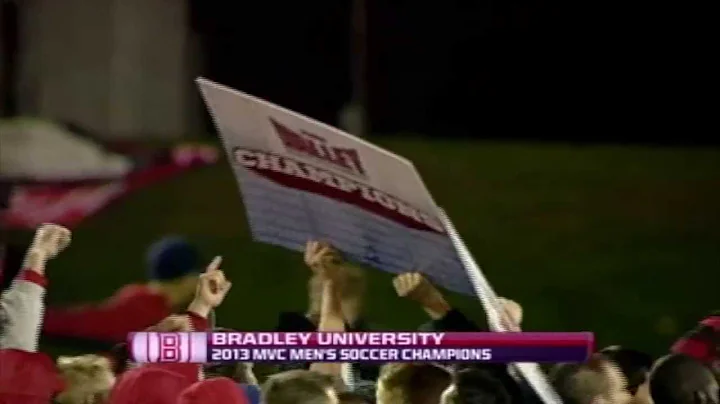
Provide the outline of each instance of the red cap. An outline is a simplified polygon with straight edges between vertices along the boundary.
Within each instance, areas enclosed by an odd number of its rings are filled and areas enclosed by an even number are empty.
[[[190,386],[194,381],[180,373],[175,372],[160,367],[145,366],[125,372],[118,380],[109,397],[108,404],[176,404],[177,399],[183,390]]]
[[[229,378],[219,377],[195,383],[184,391],[178,399],[177,404],[251,404],[239,386]]]
[[[689,332],[675,343],[671,348],[671,352],[687,355],[707,364],[712,364],[720,360],[720,315],[711,315],[700,322],[698,326]]]
[[[0,401],[4,404],[19,404],[46,403],[51,401],[52,397],[64,388],[64,384],[51,358],[47,354],[29,352],[11,349],[2,349],[0,353]]]

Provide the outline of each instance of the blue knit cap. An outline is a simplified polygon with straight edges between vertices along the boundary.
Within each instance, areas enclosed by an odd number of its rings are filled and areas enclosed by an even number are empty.
[[[163,281],[176,279],[194,272],[199,272],[200,262],[200,257],[198,251],[184,239],[180,237],[165,237],[153,243],[149,248],[147,252],[147,263],[148,279],[153,280]]]

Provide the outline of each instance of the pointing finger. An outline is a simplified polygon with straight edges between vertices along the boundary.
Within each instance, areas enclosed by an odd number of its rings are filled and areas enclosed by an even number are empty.
[[[210,273],[218,270],[222,261],[222,257],[220,256],[216,256],[207,267],[206,272]]]

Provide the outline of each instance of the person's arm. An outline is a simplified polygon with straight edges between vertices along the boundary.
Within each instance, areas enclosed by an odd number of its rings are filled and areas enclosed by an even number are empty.
[[[326,244],[314,242],[309,242],[305,254],[305,262],[313,271],[321,286],[320,309],[317,332],[344,332],[346,327],[343,309],[343,298],[340,288],[340,280],[342,269],[339,259],[332,247]],[[341,363],[314,363],[310,365],[310,370],[332,376],[341,381],[343,368]]]
[[[0,336],[0,349],[15,349],[30,352],[37,352],[41,325],[43,321],[45,287],[47,283],[45,276],[45,267],[48,260],[52,258],[69,245],[71,234],[69,230],[53,224],[44,224],[36,232],[33,242],[27,252],[24,264],[24,268],[12,283],[9,289],[5,291],[0,299],[0,308],[2,320]]]
[[[43,304],[47,281],[44,275],[32,269],[26,269],[21,271],[8,290],[4,293],[0,302],[3,323],[0,335],[0,349],[16,349],[29,352],[37,352],[39,331],[42,322]]]
[[[115,343],[124,342],[127,338],[128,333],[142,330],[155,324],[160,320],[170,314],[170,308],[165,298],[159,294],[149,293],[129,293],[127,289],[123,289],[107,302],[94,305],[84,305],[75,307],[47,308],[43,325],[43,334],[52,337],[61,337],[94,340]],[[142,285],[131,285],[126,288],[142,288]]]
[[[323,288],[323,301],[318,329],[319,332],[345,332],[345,323],[343,317],[341,299],[336,282],[328,278],[324,283]]]
[[[433,319],[420,327],[424,330],[432,331],[459,332],[485,332],[489,331],[488,327],[483,328],[468,318],[458,309],[452,308],[439,318]],[[522,320],[522,307],[514,301],[500,297],[498,300],[504,311],[503,316],[501,319],[507,330],[515,332],[521,331],[520,327]]]
[[[421,274],[416,272],[410,272],[399,275],[392,281],[398,295],[413,301],[420,305],[431,319],[419,328],[424,331],[474,332],[489,330],[487,328],[483,328],[468,318],[459,310],[451,306],[440,291]],[[498,299],[504,311],[502,320],[508,329],[519,331],[519,327],[522,320],[522,307],[514,301],[503,298]]]
[[[344,261],[340,253],[331,245],[325,242],[311,240],[307,243],[304,255],[305,264],[309,267],[313,275],[308,283],[310,303],[306,317],[311,321],[317,323],[321,312],[324,281],[323,271],[327,268],[331,268],[335,277],[335,287],[340,298],[342,315],[348,329],[358,329],[363,327],[361,316],[365,286],[365,278],[362,270]]]
[[[186,314],[188,321],[182,330],[187,331],[204,332],[210,330],[208,318],[212,310],[220,305],[229,291],[232,285],[225,277],[224,272],[220,269],[221,257],[216,257],[209,265],[204,273],[199,276],[195,297],[188,307]],[[179,363],[149,364],[145,366],[163,368],[183,375],[190,380],[199,380],[203,378],[202,370],[202,366],[197,364]],[[172,322],[163,322],[166,324],[182,324],[173,320]],[[157,327],[161,329],[167,327],[161,323]]]
[[[412,272],[399,275],[392,281],[398,295],[416,302],[425,310],[431,320],[420,326],[421,331],[442,332],[473,332],[488,331],[487,327],[483,329],[464,315],[461,311],[451,307],[440,291],[421,274]],[[499,297],[499,302],[502,307],[503,313],[502,321],[508,330],[518,330],[522,319],[522,307],[514,301]],[[503,381],[511,395],[518,396],[519,392],[513,375],[514,369],[503,365],[496,365],[482,364],[483,368],[492,372]]]
[[[342,303],[337,288],[336,283],[330,279],[326,279],[323,286],[323,299],[319,324],[318,325],[318,332],[345,332],[345,323],[343,318]],[[340,379],[342,375],[342,363],[314,363],[310,366],[310,370],[329,375]]]
[[[398,296],[408,299],[417,303],[427,314],[433,321],[438,321],[453,313],[453,309],[439,290],[420,273],[416,272],[408,272],[399,275],[393,279],[393,285]]]

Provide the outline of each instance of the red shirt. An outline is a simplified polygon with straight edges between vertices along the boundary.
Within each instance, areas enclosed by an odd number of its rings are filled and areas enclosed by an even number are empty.
[[[46,309],[43,327],[43,333],[49,336],[81,338],[113,343],[126,342],[128,333],[143,330],[158,323],[173,312],[169,302],[165,297],[146,285],[135,284],[125,286],[104,302],[96,305],[86,305],[63,308],[56,308],[50,307]]]

